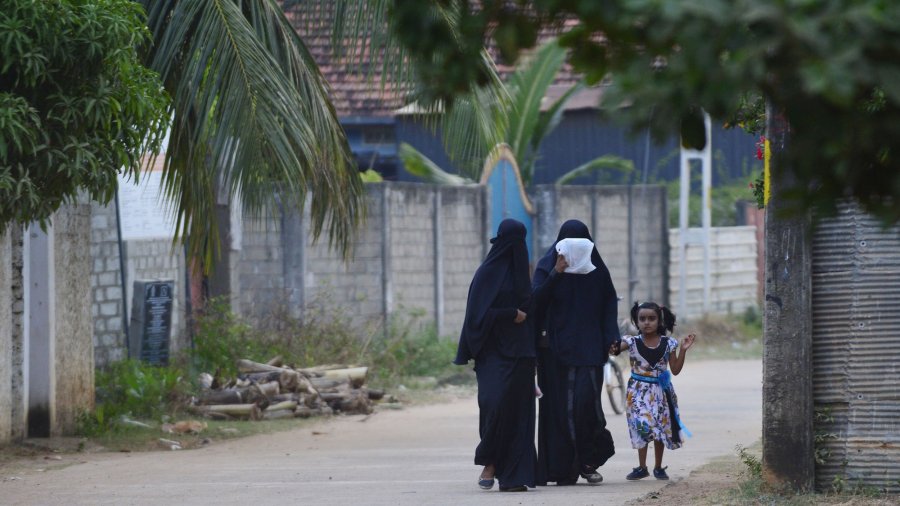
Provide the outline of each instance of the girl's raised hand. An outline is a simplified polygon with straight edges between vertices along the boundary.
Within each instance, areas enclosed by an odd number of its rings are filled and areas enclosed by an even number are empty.
[[[688,336],[683,339],[682,342],[682,351],[686,351],[691,348],[693,344],[696,337],[695,334],[688,334]]]

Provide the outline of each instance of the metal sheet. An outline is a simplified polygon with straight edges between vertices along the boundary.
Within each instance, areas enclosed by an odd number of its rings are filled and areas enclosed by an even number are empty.
[[[900,492],[900,391],[897,387],[900,358],[900,228],[886,229],[854,206],[843,204],[837,217],[820,223],[813,237],[813,396],[818,418],[816,422],[817,450],[823,461],[816,467],[816,485],[820,490],[858,488]]]

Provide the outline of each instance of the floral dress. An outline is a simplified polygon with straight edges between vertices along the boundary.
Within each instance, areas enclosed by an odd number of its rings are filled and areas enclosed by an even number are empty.
[[[676,339],[663,335],[657,348],[650,348],[644,345],[642,336],[624,336],[622,341],[627,344],[630,356],[632,375],[628,382],[626,415],[632,447],[637,449],[646,447],[648,443],[654,440],[663,442],[668,449],[678,449],[683,443],[679,428],[677,399],[671,385],[668,367],[669,356],[677,349],[678,343]],[[635,379],[635,375],[645,380]]]

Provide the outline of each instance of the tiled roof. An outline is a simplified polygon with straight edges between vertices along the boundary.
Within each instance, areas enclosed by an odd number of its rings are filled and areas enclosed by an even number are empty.
[[[286,15],[301,37],[330,87],[330,96],[339,117],[343,119],[352,117],[385,118],[394,116],[395,112],[406,105],[405,93],[389,83],[382,86],[381,60],[377,57],[362,69],[353,68],[351,64],[340,60],[334,55],[331,42],[333,13],[329,10],[317,13],[314,17],[303,11],[304,2],[288,0],[283,3]],[[554,82],[553,90],[548,92],[548,97],[559,94],[559,89],[566,88],[579,80],[579,76],[572,72],[571,66],[567,63],[563,67]],[[501,78],[505,79],[515,70],[514,66],[503,64],[495,48],[489,48],[497,64]],[[545,31],[540,38],[546,40],[553,36],[553,31]],[[584,90],[572,98],[574,103],[576,97],[585,95]],[[577,108],[586,107],[583,99]],[[573,22],[567,22],[562,29],[569,27]],[[591,92],[590,96],[597,96],[597,92]],[[569,103],[567,109],[573,108]]]

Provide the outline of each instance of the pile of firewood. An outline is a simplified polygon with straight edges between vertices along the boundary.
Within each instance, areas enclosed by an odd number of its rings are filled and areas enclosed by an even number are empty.
[[[384,395],[383,391],[369,389],[365,386],[367,367],[352,367],[336,365],[299,369],[285,366],[280,358],[275,358],[264,364],[246,360],[239,360],[237,365],[240,376],[223,384],[210,374],[201,375],[202,393],[193,399],[191,409],[196,413],[211,419],[243,419],[258,420],[291,417],[305,417],[329,415],[337,412],[351,414],[370,414],[373,410],[373,401],[381,399]]]

